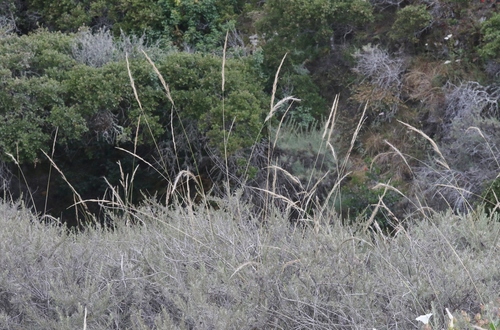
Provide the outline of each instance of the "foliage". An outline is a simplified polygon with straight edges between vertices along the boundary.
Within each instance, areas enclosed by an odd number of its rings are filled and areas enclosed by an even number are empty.
[[[124,141],[133,139],[130,134],[136,131],[136,124],[141,115],[149,127],[140,130],[140,141],[147,142],[160,137],[170,116],[165,116],[168,101],[164,98],[162,88],[149,63],[144,59],[132,59],[130,68],[144,109],[139,109],[132,91],[125,61],[121,57],[116,57],[114,41],[106,39],[109,51],[106,59],[87,52],[83,60],[81,53],[71,49],[72,39],[63,35],[41,31],[28,36],[4,38],[0,40],[3,51],[1,56],[3,69],[10,70],[11,74],[4,76],[1,96],[2,112],[6,124],[2,125],[3,147],[10,153],[23,155],[20,161],[33,160],[40,149],[48,150],[48,145],[40,148],[50,140],[55,128],[59,128],[58,143],[64,143],[70,140],[82,140],[83,145],[109,131],[118,129],[124,134],[128,133],[128,138],[123,137]],[[225,76],[227,86],[224,95],[221,89],[222,82],[221,77],[222,61],[218,57],[180,53],[165,56],[157,61],[157,67],[170,84],[174,101],[181,120],[199,121],[201,131],[206,133],[214,145],[222,146],[222,132],[226,130],[231,151],[248,146],[256,140],[261,129],[264,104],[264,97],[257,82],[256,73],[244,60],[227,60]],[[16,134],[26,134],[27,130],[18,130],[28,124],[33,127],[34,139],[38,143],[22,143]],[[222,124],[222,112],[227,117],[226,128]],[[72,55],[82,62],[89,65],[77,64]],[[104,35],[93,37],[104,39]]]
[[[278,113],[278,117],[284,114],[288,108],[288,116],[292,118],[301,125],[307,126],[318,120],[323,120],[327,109],[326,101],[321,95],[318,87],[313,81],[309,72],[295,69],[295,70],[283,73],[283,75],[280,80],[279,89],[276,95],[280,98],[284,98],[288,96],[296,97],[300,99],[300,103],[290,104],[284,104],[282,108]]]
[[[237,0],[225,0],[221,1],[211,0],[200,1],[194,0],[161,0],[157,2],[162,11],[163,19],[162,23],[164,31],[171,37],[175,44],[181,47],[193,47],[198,50],[207,51],[211,51],[221,47],[223,44],[224,36],[227,30],[234,26],[236,16],[242,9],[245,1]]]
[[[408,41],[412,43],[417,43],[419,40],[419,36],[431,25],[433,18],[431,14],[427,10],[426,6],[422,4],[423,5],[409,5],[397,11],[396,16],[396,20],[391,28],[390,37],[395,40],[401,40]]]
[[[489,185],[481,197],[482,197],[485,209],[490,215],[495,212],[497,213],[499,212],[498,208],[500,207],[500,181],[497,176]]]
[[[172,0],[151,1],[129,0],[96,1],[84,0],[76,2],[68,0],[64,0],[51,3],[38,0],[30,1],[26,11],[33,13],[39,18],[35,22],[50,29],[68,32],[75,32],[84,25],[96,29],[110,29],[116,37],[123,33],[139,35],[146,34],[149,39],[159,40],[163,39],[172,40],[179,47],[188,47],[206,51],[213,51],[222,45],[224,36],[227,29],[234,25],[234,21],[243,8],[244,1],[236,0],[215,1],[211,0],[206,1],[188,0],[184,1]]]
[[[28,160],[33,162],[38,158],[40,148],[46,150],[51,138],[51,130],[44,129],[47,125],[47,113],[50,113],[50,109],[64,106],[62,98],[60,96],[62,88],[58,82],[46,77],[28,79],[24,78],[18,79],[13,79],[3,83],[3,91],[1,99],[2,108],[1,111],[1,120],[0,135],[1,139],[0,146],[4,153],[1,157],[7,157],[5,153],[15,154],[18,159],[24,161]],[[85,130],[82,126],[78,117],[74,119],[74,125],[69,126],[73,131],[74,134],[81,134]]]
[[[226,59],[224,69],[225,87],[222,91],[222,59],[216,56],[165,51],[161,54],[153,49],[156,67],[168,83],[173,105],[165,95],[165,90],[152,65],[136,50],[130,54],[128,66],[125,60],[124,48],[134,47],[125,36],[114,42],[104,30],[96,35],[84,33],[72,36],[40,30],[35,33],[19,37],[14,35],[0,39],[0,85],[0,140],[1,159],[11,163],[10,153],[21,165],[45,163],[37,168],[48,170],[46,157],[41,152],[53,153],[53,159],[67,175],[74,178],[73,186],[87,199],[103,195],[106,188],[102,175],[119,180],[116,164],[119,160],[128,171],[133,171],[133,157],[115,149],[115,145],[135,152],[138,156],[160,167],[167,177],[187,168],[193,168],[207,153],[230,156],[260,141],[264,116],[269,102],[262,90],[262,82],[251,59]],[[139,175],[141,184],[135,188],[150,188],[157,183],[157,174],[144,166]],[[164,143],[173,142],[175,151],[167,162],[156,162],[164,154],[158,148]],[[105,47],[99,44],[103,49],[91,49],[96,40],[106,40]],[[142,107],[139,107],[128,73],[134,78],[134,86]],[[30,180],[36,182],[39,171],[30,171]],[[178,136],[184,137],[185,145],[176,145],[176,141],[183,140]],[[71,198],[70,191],[59,200]],[[163,166],[174,162],[175,167]],[[67,186],[59,181],[58,186]]]
[[[32,34],[20,36],[12,34],[0,39],[0,46],[3,50],[0,54],[1,64],[2,69],[10,70],[8,76],[12,78],[19,77],[25,77],[40,76],[48,74],[56,75],[58,70],[61,75],[74,64],[70,54],[72,37],[61,33],[50,33],[45,30],[41,30]]]
[[[293,64],[300,64],[306,60],[311,59],[330,48],[338,37],[351,32],[354,28],[373,20],[371,5],[367,1],[359,0],[316,0],[312,1],[296,0],[287,1],[279,0],[266,1],[263,18],[259,23],[259,30],[265,36],[266,42],[264,49],[266,55],[272,66],[276,67],[284,53],[288,52],[293,59]]]
[[[230,153],[242,147],[248,147],[258,140],[267,103],[257,72],[244,60],[226,60],[225,73],[225,88],[222,92],[222,78],[221,73],[222,61],[218,56],[178,53],[167,57],[156,64],[165,81],[169,82],[172,96],[175,103],[175,107],[179,114],[180,119],[199,122],[201,131],[206,133],[210,140],[212,145],[217,147],[219,151],[224,150],[223,143],[225,134],[227,138],[227,148]]]
[[[34,161],[37,157],[41,148],[45,149],[51,137],[53,128],[46,129],[48,117],[52,108],[58,109],[64,106],[63,94],[64,90],[56,76],[60,75],[60,70],[68,69],[74,63],[68,54],[71,38],[60,34],[51,34],[43,31],[33,35],[18,37],[12,34],[0,40],[0,47],[2,51],[0,57],[0,66],[4,74],[0,82],[2,89],[0,93],[0,115],[2,119],[0,133],[2,137],[1,146],[4,152],[2,158],[6,157],[5,151],[18,156],[20,160]],[[76,135],[86,130],[80,127],[80,120],[75,118],[75,125],[71,127]]]
[[[480,55],[487,59],[498,59],[498,55],[500,52],[500,14],[495,14],[490,18],[482,23],[481,30],[483,37],[483,43],[479,51]]]
[[[280,98],[292,95],[302,100],[299,111],[303,114],[308,113],[317,120],[321,120],[327,110],[326,104],[311,76],[307,66],[311,61],[328,54],[337,42],[351,33],[358,27],[372,20],[372,9],[369,2],[361,0],[350,1],[340,0],[317,0],[311,1],[295,0],[291,1],[273,0],[265,3],[260,19],[257,23],[257,29],[263,38],[264,70],[269,77],[273,77],[276,70],[286,52],[287,56],[281,71],[281,91],[276,95]],[[269,90],[273,81],[269,80],[268,85]]]
[[[49,3],[42,0],[34,0],[29,2],[27,11],[36,14],[38,18],[36,23],[52,30],[57,30],[67,32],[76,32],[80,27],[85,26],[101,28],[113,28],[115,35],[119,35],[120,31],[122,30],[128,33],[135,33],[140,34],[160,30],[161,23],[163,19],[161,9],[157,1],[149,0],[145,1],[139,0],[117,0],[107,1],[101,0],[97,1],[85,0],[76,2],[69,0],[65,0]]]

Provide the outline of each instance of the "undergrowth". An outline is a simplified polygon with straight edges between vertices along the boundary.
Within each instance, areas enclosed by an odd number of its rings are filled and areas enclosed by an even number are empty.
[[[0,328],[63,329],[93,328],[174,329],[411,329],[420,327],[415,317],[433,312],[432,329],[442,329],[450,322],[444,311],[447,307],[463,325],[463,312],[472,315],[485,312],[482,306],[496,301],[499,290],[500,267],[498,263],[500,223],[482,213],[473,213],[461,217],[448,213],[435,215],[398,230],[393,237],[364,229],[361,222],[356,226],[344,226],[337,218],[322,222],[313,230],[293,226],[278,210],[269,214],[265,225],[253,215],[250,205],[243,204],[237,196],[219,200],[219,210],[201,207],[172,209],[153,202],[135,209],[135,215],[142,220],[141,225],[131,226],[119,221],[114,229],[98,228],[75,234],[55,225],[43,224],[20,205],[1,204],[0,262],[2,266],[0,278]]]
[[[432,152],[430,161],[417,160],[428,173],[433,172],[434,188],[445,188],[456,193],[433,192],[451,206],[459,202],[462,207],[450,207],[447,212],[438,213],[431,208],[429,180],[409,195],[388,182],[363,182],[362,189],[372,190],[369,211],[348,221],[342,217],[345,181],[359,179],[359,165],[351,159],[368,107],[367,103],[348,142],[341,148],[335,135],[338,106],[338,96],[319,132],[308,134],[317,138],[316,144],[297,143],[306,139],[299,131],[288,130],[283,127],[288,110],[277,120],[276,112],[299,101],[291,96],[275,101],[280,68],[274,80],[269,112],[262,125],[263,139],[255,141],[242,163],[236,157],[243,155],[227,151],[234,118],[227,118],[222,97],[222,151],[209,153],[222,180],[221,185],[205,187],[198,169],[178,168],[174,178],[161,160],[154,164],[132,152],[124,150],[164,178],[165,199],[144,196],[142,203],[132,204],[135,172],[125,174],[120,165],[119,187],[108,183],[108,193],[100,199],[83,200],[47,153],[53,167],[72,189],[76,209],[86,217],[87,225],[78,233],[51,221],[42,222],[20,203],[0,203],[0,265],[0,329],[67,329],[83,328],[146,329],[411,329],[420,327],[418,316],[433,313],[425,329],[495,327],[499,317],[494,312],[500,286],[500,267],[497,260],[500,225],[495,214],[489,215],[466,200],[471,192],[454,181],[436,180],[453,171],[437,144],[422,131],[402,122],[398,122],[429,144]],[[408,202],[407,215],[393,214],[385,198],[391,193]],[[147,58],[161,81],[173,115],[177,110],[168,85],[153,62]],[[86,210],[89,203],[99,204],[105,212],[107,227]],[[413,175],[420,174],[409,165],[410,156],[404,154],[388,141],[384,140],[394,155],[399,157]],[[141,111],[142,106],[129,68],[130,82]],[[387,228],[382,228],[377,216],[382,213],[387,215]],[[225,90],[225,56],[221,70],[222,79],[221,96]],[[296,158],[286,157],[282,150],[295,148]],[[468,314],[481,316],[473,322]],[[148,128],[147,116],[140,116]]]

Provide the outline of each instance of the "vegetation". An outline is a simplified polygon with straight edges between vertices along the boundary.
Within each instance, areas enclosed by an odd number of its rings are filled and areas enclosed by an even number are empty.
[[[417,316],[433,312],[430,324],[434,330],[446,328],[450,323],[445,308],[454,316],[453,329],[472,329],[472,324],[491,329],[488,324],[498,325],[499,264],[497,260],[500,223],[482,213],[459,216],[449,213],[437,214],[405,228],[399,226],[397,235],[388,237],[381,233],[365,231],[359,226],[343,226],[335,215],[316,219],[320,223],[312,230],[290,226],[288,220],[278,213],[270,214],[264,227],[252,214],[251,208],[236,197],[220,200],[220,209],[169,209],[157,204],[136,208],[135,215],[143,221],[141,226],[126,226],[119,218],[114,230],[100,228],[73,235],[59,226],[38,223],[34,216],[18,205],[1,204],[1,261],[3,268],[0,278],[0,324],[2,328],[24,327],[50,329],[101,328],[168,329],[240,327],[244,329],[290,328],[371,329],[420,328]]]
[[[452,0],[423,1],[377,0],[252,1],[136,0],[29,2],[11,0],[0,2],[0,186],[3,192],[0,243],[0,323],[2,328],[150,328],[356,328],[495,329],[499,324],[497,254],[500,145],[498,18],[489,3]]]
[[[426,29],[430,27],[432,20],[432,15],[427,10],[426,5],[410,5],[403,8],[397,12],[396,20],[391,28],[391,38],[409,41],[413,43],[417,43],[419,37]]]

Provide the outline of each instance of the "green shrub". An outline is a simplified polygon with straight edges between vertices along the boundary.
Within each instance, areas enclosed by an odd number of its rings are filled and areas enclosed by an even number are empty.
[[[43,163],[48,172],[48,163],[42,151],[49,153],[54,149],[54,160],[72,181],[74,186],[86,198],[102,197],[107,187],[102,177],[114,178],[113,185],[122,179],[116,162],[120,162],[128,173],[134,170],[133,157],[115,149],[116,145],[135,152],[152,164],[162,163],[157,159],[164,156],[160,145],[174,143],[174,151],[161,167],[167,177],[187,168],[195,170],[197,162],[208,155],[233,155],[260,141],[264,118],[269,105],[259,73],[250,59],[227,59],[225,63],[225,88],[222,92],[222,58],[212,55],[165,52],[154,57],[157,69],[168,84],[175,107],[167,98],[160,79],[144,56],[130,58],[128,67],[124,57],[113,55],[100,62],[90,61],[91,66],[75,60],[72,46],[75,37],[41,30],[30,35],[20,37],[12,36],[0,40],[0,127],[0,159],[11,162],[10,153],[22,165]],[[135,188],[149,188],[158,183],[158,174],[143,164],[140,182]],[[130,82],[129,69],[142,107],[139,106]],[[66,192],[64,199],[72,195]],[[58,187],[66,185],[59,182]]]
[[[302,64],[306,59],[311,59],[330,48],[337,37],[350,28],[360,26],[373,20],[372,7],[368,1],[358,0],[316,0],[312,1],[296,0],[287,1],[279,0],[266,1],[262,18],[258,24],[259,31],[265,36],[266,42],[264,46],[266,57],[272,62],[268,63],[275,68],[285,53],[288,52],[293,59],[292,64]]]
[[[60,33],[52,33],[42,29],[27,35],[19,36],[12,34],[0,39],[0,67],[11,71],[11,77],[28,77],[46,75],[52,77],[62,74],[74,65],[75,63],[71,56],[71,46],[73,39],[71,36]]]
[[[320,121],[328,109],[319,93],[319,89],[313,81],[307,67],[310,62],[330,52],[340,38],[350,33],[360,26],[373,20],[372,7],[368,1],[358,0],[353,1],[339,0],[316,0],[312,1],[296,0],[289,1],[277,0],[266,1],[261,14],[261,18],[257,23],[257,28],[263,39],[264,71],[270,78],[267,84],[269,91],[273,82],[274,74],[284,55],[288,54],[280,73],[281,78],[277,97],[281,98],[292,95],[302,100],[299,110],[303,115],[306,111],[305,121],[311,116]]]
[[[500,179],[497,177],[490,183],[483,193],[482,198],[485,210],[489,213],[492,213],[494,209],[496,213],[500,212],[499,207],[500,209]]]
[[[69,0],[63,0],[55,2],[48,2],[41,0],[34,0],[29,3],[27,10],[29,12],[36,13],[39,18],[36,23],[52,30],[56,30],[66,32],[75,32],[82,26],[113,28],[115,35],[119,35],[121,29],[128,33],[137,33],[141,34],[145,32],[158,31],[163,18],[161,9],[157,1],[147,0],[148,1],[128,0],[97,1],[85,0],[76,2]]]
[[[125,61],[119,58],[111,62],[105,61],[96,67],[79,64],[72,58],[71,38],[62,34],[40,31],[28,36],[18,37],[14,36],[0,40],[2,67],[7,72],[2,80],[3,88],[0,94],[0,111],[8,124],[1,127],[5,139],[1,141],[7,152],[31,156],[20,161],[33,160],[39,149],[49,150],[49,145],[41,148],[50,138],[55,128],[59,128],[58,143],[79,140],[85,145],[108,129],[122,127],[125,134],[136,132],[137,121],[142,115],[143,127],[139,132],[139,143],[146,143],[162,137],[170,118],[168,101],[159,80],[150,64],[144,58],[131,59],[130,68],[143,107],[141,111],[134,97]],[[258,75],[248,61],[227,59],[225,71],[226,87],[224,96],[222,92],[222,59],[215,56],[180,53],[162,56],[156,64],[160,72],[169,84],[180,120],[198,122],[202,133],[209,137],[212,145],[222,149],[222,138],[224,129],[229,137],[229,149],[235,152],[238,148],[247,147],[257,140],[262,124],[263,111],[267,106]],[[21,123],[29,118],[28,123],[37,127],[33,132],[39,131],[38,143],[24,143],[20,146],[18,136],[10,131],[15,127],[25,127]],[[223,127],[222,112],[227,118],[227,126]],[[102,121],[107,114],[107,124]],[[147,121],[148,129],[143,125]]]
[[[46,123],[47,117],[52,108],[65,107],[61,95],[62,88],[59,82],[49,78],[43,77],[24,78],[10,79],[2,84],[3,89],[0,98],[1,105],[0,114],[1,121],[0,130],[0,145],[3,152],[2,159],[9,159],[5,153],[9,153],[13,155],[21,161],[35,162],[40,154],[40,149],[46,150],[50,142],[52,129],[44,129],[49,125]]]
[[[427,7],[424,5],[409,5],[397,11],[396,20],[392,26],[389,36],[394,40],[400,40],[409,41],[413,43],[417,43],[419,39],[420,34],[426,30],[430,25],[433,19],[431,14],[427,11]]]
[[[223,46],[224,36],[229,28],[234,26],[236,16],[242,9],[244,1],[238,0],[207,0],[203,1],[193,0],[180,1],[176,0],[160,0],[158,3],[164,16],[162,23],[164,30],[178,46],[184,47],[186,46],[193,47],[197,50],[206,51],[212,51]]]
[[[190,0],[185,1],[169,0],[152,1],[130,0],[93,1],[89,0],[77,1],[65,0],[48,3],[42,0],[32,0],[25,11],[35,13],[38,18],[35,23],[48,28],[52,31],[75,32],[84,25],[93,28],[107,28],[112,30],[115,36],[119,36],[122,32],[139,35],[145,34],[151,39],[157,40],[162,39],[173,40],[176,45],[182,47],[187,46],[206,51],[213,51],[223,44],[224,36],[228,27],[233,26],[237,15],[243,8],[245,2],[240,0],[230,0],[220,1],[210,0],[206,1]]]
[[[195,54],[177,53],[169,56],[156,64],[164,78],[170,85],[171,93],[181,120],[189,120],[198,122],[201,130],[207,134],[213,146],[217,146],[219,150],[223,150],[223,138],[225,133],[228,137],[228,151],[233,152],[240,148],[249,147],[258,139],[268,105],[267,99],[262,91],[262,83],[256,71],[251,67],[251,63],[245,60],[227,60],[225,70],[225,90],[222,94],[221,58],[216,56]]]
[[[481,32],[483,36],[482,40],[483,44],[479,50],[479,54],[486,59],[498,59],[500,51],[500,14],[495,14],[490,18],[483,23],[481,27]]]

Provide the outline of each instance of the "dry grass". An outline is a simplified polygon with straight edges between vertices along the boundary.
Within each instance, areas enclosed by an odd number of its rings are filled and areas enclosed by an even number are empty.
[[[424,63],[417,62],[409,72],[405,74],[403,82],[403,92],[406,93],[411,100],[416,100],[424,102],[433,107],[442,101],[443,97],[443,92],[439,82],[439,80],[448,75],[448,67],[441,62],[433,62],[429,63],[427,59]]]
[[[441,329],[450,323],[444,308],[449,309],[458,321],[463,310],[472,315],[481,312],[480,306],[496,299],[500,265],[496,264],[500,223],[481,214],[458,217],[449,213],[432,216],[399,229],[392,238],[380,232],[367,230],[371,218],[357,226],[343,226],[340,221],[317,218],[314,231],[292,226],[279,211],[270,212],[267,224],[263,227],[248,206],[235,196],[219,201],[219,210],[202,208],[172,209],[153,203],[130,210],[142,222],[141,226],[125,226],[125,221],[118,221],[114,231],[96,229],[73,235],[58,227],[39,224],[27,211],[1,203],[0,261],[4,270],[0,276],[0,328],[76,329],[80,328],[193,329],[225,328],[260,329],[298,328],[335,329],[410,329],[419,327],[416,316],[434,313],[431,321],[432,329]]]

